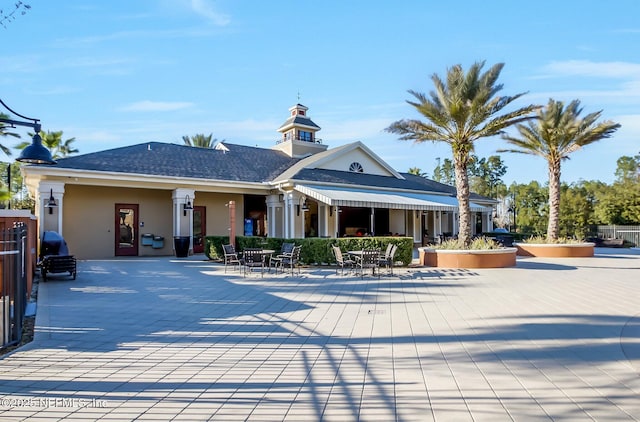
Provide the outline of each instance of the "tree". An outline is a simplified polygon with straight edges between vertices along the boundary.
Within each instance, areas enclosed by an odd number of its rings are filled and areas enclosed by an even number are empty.
[[[198,134],[190,137],[186,135],[182,137],[185,145],[190,146],[204,148],[212,148],[218,140],[214,138],[212,133],[208,134],[210,135]]]
[[[479,158],[474,155],[470,167],[470,190],[481,195],[495,198],[506,193],[506,187],[501,178],[507,173],[507,168],[499,156],[493,155],[487,158]]]
[[[438,165],[434,168],[433,175],[433,180],[434,180],[440,183],[451,185],[455,185],[455,175],[453,163],[449,158],[445,158],[442,163],[440,157],[436,158]]]
[[[640,180],[640,153],[634,157],[626,156],[620,157],[617,161],[617,167],[615,173],[616,179],[618,182],[635,181]]]
[[[563,102],[550,99],[546,107],[538,111],[538,119],[527,124],[518,124],[517,127],[520,137],[515,137],[506,134],[502,137],[517,148],[502,151],[534,155],[545,158],[548,164],[549,188],[549,217],[547,231],[547,238],[550,243],[558,240],[559,228],[561,162],[569,158],[570,154],[585,146],[602,139],[609,138],[621,125],[608,121],[597,123],[602,111],[591,113],[581,119],[579,116],[582,111],[579,100],[574,100],[565,107]]]
[[[53,159],[63,158],[75,153],[79,152],[77,149],[73,148],[71,144],[75,142],[75,138],[70,138],[64,141],[62,139],[63,131],[49,131],[45,132],[41,130],[39,133],[42,139],[42,143],[50,152]],[[23,142],[13,147],[17,149],[22,150],[31,144],[31,142]],[[29,132],[29,137],[31,138],[35,135]]]
[[[415,167],[413,167],[408,170],[409,175],[410,174],[411,174],[426,178],[428,178],[428,173],[424,172],[419,168]]]
[[[7,12],[0,8],[0,23],[5,29],[7,23],[15,20],[15,16],[19,13],[21,15],[25,15],[31,7],[30,5],[26,4],[21,1],[17,1],[14,5],[14,7],[11,11]]]
[[[465,72],[460,64],[447,69],[446,80],[442,80],[436,73],[430,77],[436,89],[428,96],[412,90],[408,91],[418,101],[408,101],[427,121],[422,121],[413,119],[396,121],[385,130],[400,135],[400,140],[411,140],[417,143],[428,141],[444,142],[450,145],[452,151],[454,164],[456,193],[459,206],[459,240],[467,248],[471,242],[471,217],[469,195],[468,165],[475,141],[483,138],[501,134],[508,127],[532,118],[531,114],[539,107],[532,105],[499,115],[505,107],[521,97],[524,93],[511,96],[501,96],[497,95],[504,87],[496,82],[504,65],[500,62],[482,73],[484,62],[476,62]]]
[[[0,136],[3,137],[9,137],[20,138],[20,134],[6,130],[10,127],[3,123],[0,123]],[[9,148],[8,148],[2,144],[0,144],[0,150],[2,150],[7,156],[11,156],[12,154]],[[3,113],[0,113],[0,118],[2,118],[6,119],[10,118],[9,116]]]

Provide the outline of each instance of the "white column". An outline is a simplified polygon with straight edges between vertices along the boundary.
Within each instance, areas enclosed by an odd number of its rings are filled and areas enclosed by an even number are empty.
[[[193,207],[195,200],[195,191],[192,189],[177,188],[172,192],[174,224],[173,230],[174,236],[189,236],[190,240],[190,244],[189,249],[192,250],[193,226],[193,209],[190,210],[186,210],[186,216],[184,207],[189,201]]]
[[[280,204],[279,195],[275,194],[276,195],[268,195],[266,199],[267,209],[268,233],[268,237],[277,237],[276,229],[277,217],[277,208]]]

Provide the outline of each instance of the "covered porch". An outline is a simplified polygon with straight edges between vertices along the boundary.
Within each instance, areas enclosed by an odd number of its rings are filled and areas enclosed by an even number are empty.
[[[432,243],[444,237],[457,235],[458,201],[454,196],[393,190],[370,189],[301,184],[282,195],[272,195],[267,201],[267,212],[270,223],[270,236],[290,238],[295,237],[335,237],[399,235],[413,238],[416,244]],[[474,234],[492,230],[492,207],[471,203],[471,210],[474,215],[472,230]]]

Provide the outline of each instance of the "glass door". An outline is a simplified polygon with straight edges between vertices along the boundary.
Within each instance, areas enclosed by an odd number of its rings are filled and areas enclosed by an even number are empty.
[[[206,233],[206,208],[203,206],[194,206],[193,213],[193,253],[203,253]]]
[[[116,204],[115,209],[115,256],[137,256],[138,254],[138,204]]]

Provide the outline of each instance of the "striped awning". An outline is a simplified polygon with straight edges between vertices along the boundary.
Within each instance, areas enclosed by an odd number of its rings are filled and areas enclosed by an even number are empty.
[[[444,195],[414,193],[404,192],[335,187],[331,187],[312,185],[295,185],[295,190],[311,198],[330,206],[340,206],[416,210],[439,211],[458,211],[458,202],[455,197]],[[485,212],[492,209],[471,202],[470,207],[472,212]]]

